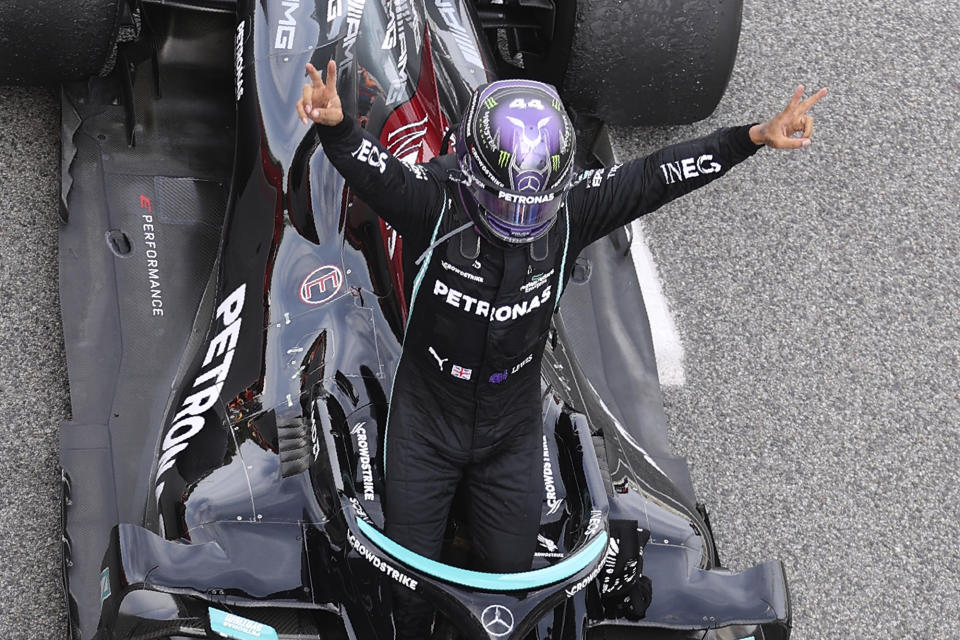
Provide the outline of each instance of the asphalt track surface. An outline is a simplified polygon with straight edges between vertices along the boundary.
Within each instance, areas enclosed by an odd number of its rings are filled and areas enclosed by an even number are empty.
[[[955,527],[960,511],[960,382],[960,158],[960,77],[955,56],[960,47],[960,5],[954,2],[846,1],[812,0],[801,5],[768,0],[746,2],[738,63],[725,98],[712,118],[691,126],[615,130],[617,150],[624,159],[723,126],[765,118],[782,108],[797,81],[831,91],[816,109],[815,144],[797,153],[763,150],[724,179],[645,218],[644,225],[685,350],[686,385],[664,390],[673,446],[691,460],[696,489],[711,509],[723,561],[736,570],[773,557],[784,560],[792,588],[796,638],[960,638],[960,552]],[[57,289],[58,105],[52,90],[0,88],[0,609],[0,638],[62,638],[65,627],[59,565],[57,427],[69,412]]]

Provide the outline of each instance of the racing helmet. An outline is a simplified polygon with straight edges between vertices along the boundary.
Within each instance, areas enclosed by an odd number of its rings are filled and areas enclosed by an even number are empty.
[[[472,96],[458,133],[456,147],[459,166],[464,178],[461,188],[467,210],[480,230],[497,240],[512,244],[529,243],[545,235],[554,223],[572,179],[575,148],[575,133],[571,122],[554,87],[540,82],[514,79],[493,82],[479,87]]]

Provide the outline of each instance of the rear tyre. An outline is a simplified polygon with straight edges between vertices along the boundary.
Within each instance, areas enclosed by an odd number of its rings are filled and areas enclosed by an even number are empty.
[[[621,0],[558,0],[553,36],[541,56],[524,56],[526,72],[557,84],[566,104],[576,112],[618,125],[650,125],[685,124],[705,118],[713,112],[725,91],[735,61],[741,24],[742,0],[674,0],[656,3],[626,3]]]
[[[96,75],[103,71],[113,55],[122,0],[8,0],[0,4],[0,84],[49,84]]]

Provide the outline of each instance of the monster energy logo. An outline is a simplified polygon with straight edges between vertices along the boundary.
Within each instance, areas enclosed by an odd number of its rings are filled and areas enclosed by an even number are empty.
[[[558,100],[554,99],[553,101],[552,99],[552,104],[553,108],[559,112],[563,112],[563,107],[561,103]]]
[[[484,104],[487,109],[491,109],[495,106],[497,105],[497,101],[492,97],[485,99]]]
[[[506,167],[510,159],[511,155],[508,151],[500,150],[499,155],[499,167]]]
[[[559,169],[560,162],[560,158],[559,154],[556,154],[551,156],[552,163],[552,167],[554,171],[558,171]]]

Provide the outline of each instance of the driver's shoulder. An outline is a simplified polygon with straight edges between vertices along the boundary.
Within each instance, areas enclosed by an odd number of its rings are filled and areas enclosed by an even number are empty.
[[[451,175],[458,167],[456,154],[445,154],[433,158],[427,162],[417,165],[422,168],[441,182],[444,183],[451,181]]]

